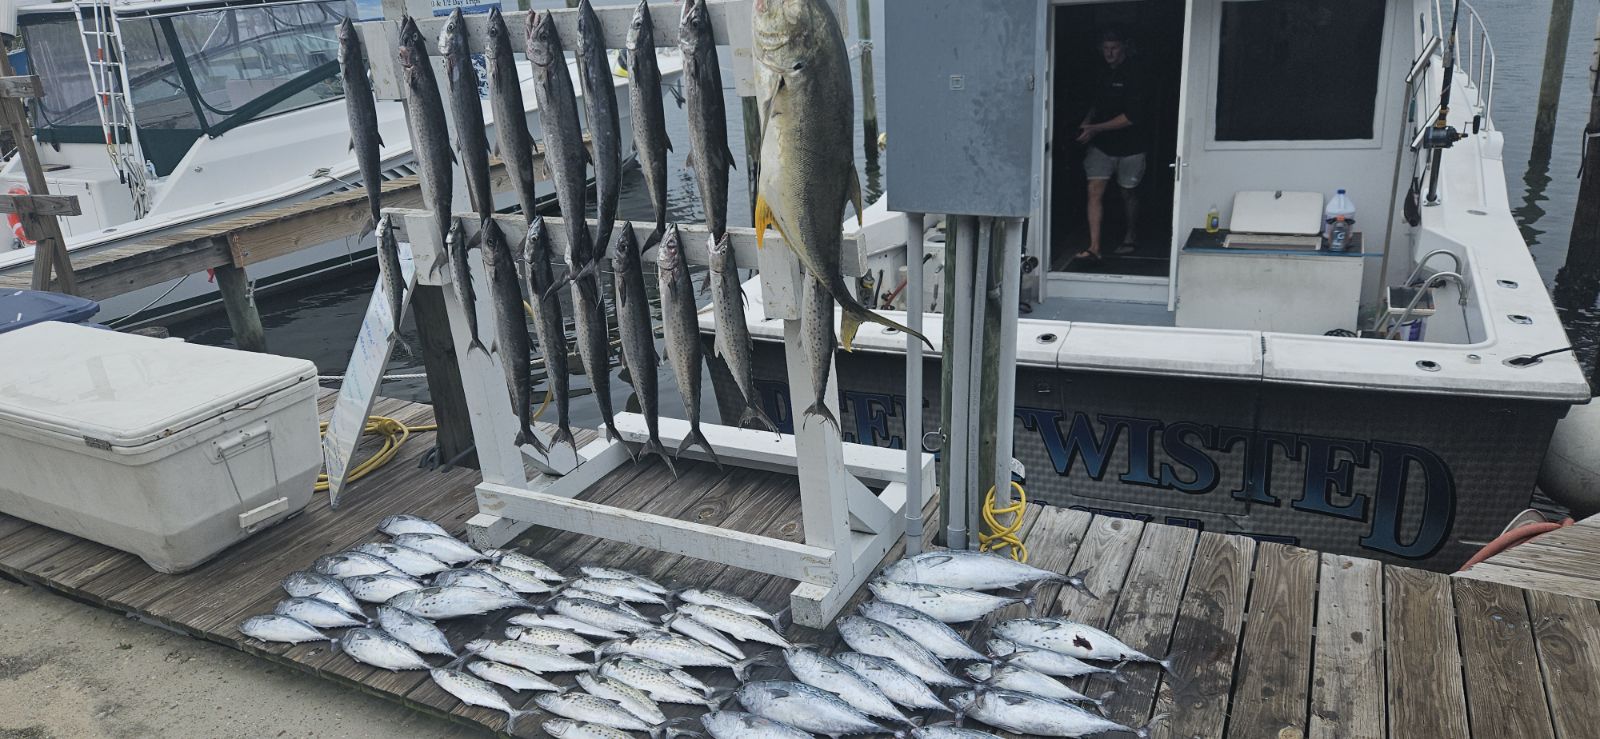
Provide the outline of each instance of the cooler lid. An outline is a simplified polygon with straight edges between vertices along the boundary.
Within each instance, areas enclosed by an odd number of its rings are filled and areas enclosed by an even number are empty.
[[[168,436],[316,376],[315,366],[307,360],[139,336],[56,322],[45,322],[0,335],[0,426],[86,437],[119,447],[140,446]]]

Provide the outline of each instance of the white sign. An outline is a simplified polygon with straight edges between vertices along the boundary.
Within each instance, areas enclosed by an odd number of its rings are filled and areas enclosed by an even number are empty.
[[[452,11],[458,8],[465,14],[488,13],[490,9],[502,7],[499,0],[430,0],[434,16],[438,17],[450,15]]]
[[[349,473],[351,459],[360,441],[386,365],[398,333],[390,308],[386,285],[381,271],[340,388],[339,395],[322,439],[325,469],[329,480],[329,506],[335,508]],[[410,244],[402,242],[399,246],[399,256],[405,289],[402,299],[402,319],[416,284],[416,271]]]

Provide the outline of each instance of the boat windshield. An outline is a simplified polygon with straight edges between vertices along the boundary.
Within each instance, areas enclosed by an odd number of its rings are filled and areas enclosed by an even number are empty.
[[[339,78],[336,27],[352,7],[348,0],[323,0],[311,2],[282,2],[203,9],[165,15],[123,16],[119,19],[124,64],[142,147],[159,175],[166,174],[199,135],[218,136],[246,122],[339,98],[344,94]],[[74,16],[54,13],[25,23],[30,61],[35,64],[49,93],[38,107],[37,128],[43,140],[62,142],[104,142],[83,40]]]

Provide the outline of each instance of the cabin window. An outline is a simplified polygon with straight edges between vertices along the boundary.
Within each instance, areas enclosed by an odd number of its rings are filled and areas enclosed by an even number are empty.
[[[1273,2],[1223,2],[1217,84],[1215,139],[1220,141],[1372,139],[1385,13],[1385,0],[1277,0]]]

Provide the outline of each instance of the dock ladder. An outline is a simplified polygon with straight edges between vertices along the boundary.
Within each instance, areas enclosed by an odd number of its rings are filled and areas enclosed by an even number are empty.
[[[82,40],[108,155],[119,175],[119,180],[128,187],[132,198],[136,219],[148,214],[150,203],[148,184],[149,173],[138,137],[133,101],[127,93],[130,87],[120,48],[120,29],[111,0],[72,0]]]

